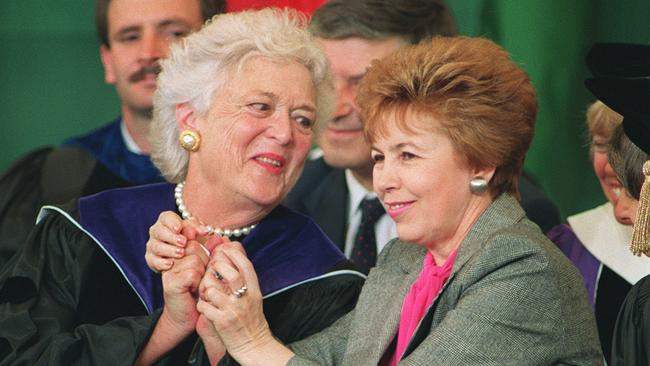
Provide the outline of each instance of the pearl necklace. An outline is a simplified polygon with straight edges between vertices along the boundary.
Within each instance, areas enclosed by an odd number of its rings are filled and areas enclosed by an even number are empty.
[[[256,224],[252,224],[241,228],[236,228],[231,230],[227,229],[215,228],[207,224],[208,235],[216,234],[216,235],[229,237],[237,237],[249,234],[256,226]],[[174,195],[178,209],[183,219],[188,219],[193,218],[191,214],[187,209],[184,203],[183,198],[183,191],[185,182],[179,182],[176,186]]]

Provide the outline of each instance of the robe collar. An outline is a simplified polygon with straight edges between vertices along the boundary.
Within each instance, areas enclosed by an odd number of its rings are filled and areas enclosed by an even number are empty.
[[[87,151],[92,155],[103,165],[110,171],[124,180],[133,184],[146,184],[160,182],[164,180],[157,168],[152,163],[148,155],[138,154],[133,152],[128,149],[124,140],[121,129],[122,119],[118,119],[107,125],[93,131],[89,134],[68,139],[62,144],[65,146],[78,146]]]
[[[163,211],[176,211],[173,195],[174,185],[165,183],[111,190],[79,199],[79,214],[81,226],[107,254],[122,273],[150,312],[163,305],[162,286],[161,276],[150,270],[147,266],[144,257],[149,228]],[[341,252],[308,217],[292,211],[282,206],[278,206],[268,215],[241,241],[257,273],[262,294],[267,297],[303,282],[317,279],[346,258]]]

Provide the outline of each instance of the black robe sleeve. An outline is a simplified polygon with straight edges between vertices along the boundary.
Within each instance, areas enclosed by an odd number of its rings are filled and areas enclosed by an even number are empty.
[[[0,365],[132,365],[157,320],[157,314],[147,315],[144,307],[118,271],[108,258],[87,236],[61,215],[51,214],[35,227],[25,245],[0,273]]]
[[[650,276],[646,276],[634,285],[625,299],[621,308],[617,319],[612,342],[612,353],[610,365],[615,366],[625,366],[650,365]]]

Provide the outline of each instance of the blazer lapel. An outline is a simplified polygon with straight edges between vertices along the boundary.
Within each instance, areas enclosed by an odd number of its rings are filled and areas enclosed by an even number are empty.
[[[450,293],[449,287],[453,287],[453,283],[459,272],[463,270],[465,266],[471,265],[472,259],[486,243],[489,236],[500,229],[512,225],[525,217],[524,211],[512,196],[503,194],[494,201],[475,223],[461,243],[449,278],[439,293],[434,299],[416,329],[402,357],[406,357],[430,334],[432,327],[436,327],[444,318],[447,313],[456,303],[455,295]]]
[[[412,244],[407,244],[396,241],[391,249],[390,259],[378,267],[372,269],[356,306],[365,310],[356,314],[349,339],[356,341],[348,343],[345,364],[357,366],[362,365],[377,365],[382,357],[393,341],[397,333],[403,300],[405,296],[421,270],[425,250]]]

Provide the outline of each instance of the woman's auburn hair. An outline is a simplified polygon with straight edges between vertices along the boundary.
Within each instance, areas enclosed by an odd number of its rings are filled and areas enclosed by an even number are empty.
[[[390,55],[373,63],[361,83],[357,101],[363,121],[366,136],[371,143],[386,133],[388,116],[392,113],[398,112],[397,127],[408,132],[414,132],[416,127],[402,116],[408,110],[418,115],[418,128],[429,122],[432,128],[438,128],[450,138],[454,147],[472,168],[497,168],[489,184],[490,195],[494,198],[505,192],[518,196],[518,180],[522,170],[525,155],[532,141],[537,108],[535,92],[527,74],[511,60],[507,52],[492,41],[481,38],[457,37],[436,37],[412,46],[402,47]]]

